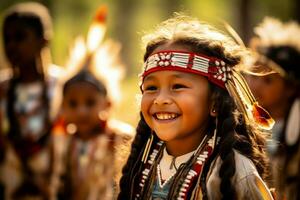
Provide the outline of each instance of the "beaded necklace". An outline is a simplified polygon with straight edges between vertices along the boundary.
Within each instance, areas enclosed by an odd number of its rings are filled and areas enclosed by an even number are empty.
[[[177,172],[177,171],[181,165],[181,164],[185,163],[194,155],[197,150],[195,150],[186,154],[176,157],[169,155],[166,149],[167,148],[164,148],[162,157],[160,161],[157,166],[157,173],[158,181],[160,188],[163,188],[172,178]]]
[[[213,149],[215,145],[215,136],[211,137],[213,138],[208,139],[205,137],[199,146],[191,162],[193,162],[188,174],[184,179],[179,188],[180,188],[179,192],[175,198],[179,200],[184,200],[188,199],[191,195],[193,193],[193,199],[196,199],[200,191],[195,193],[193,191],[193,188],[197,187],[197,191],[201,189],[197,185],[202,173],[202,170],[206,161],[213,152]],[[154,169],[153,170],[154,165],[158,162],[157,160],[162,149],[164,142],[160,141],[153,143],[153,138],[149,138],[145,150],[147,153],[143,155],[143,160],[144,164],[141,175],[139,179],[139,183],[135,191],[134,199],[140,199],[142,198],[146,183],[149,181],[149,178]],[[162,187],[168,182],[175,176],[176,176],[177,172],[171,176],[170,180],[166,181],[161,185]]]

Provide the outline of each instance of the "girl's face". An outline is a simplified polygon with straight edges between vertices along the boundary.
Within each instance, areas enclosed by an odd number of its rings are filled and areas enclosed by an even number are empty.
[[[72,123],[76,126],[78,135],[86,135],[93,132],[96,128],[100,126],[99,115],[101,111],[108,111],[110,104],[106,97],[99,93],[99,92],[94,86],[89,83],[83,82],[77,82],[70,85],[67,89],[64,96],[63,105],[63,109],[65,118],[67,123]]]
[[[207,127],[208,120],[210,115],[210,109],[211,105],[209,91],[209,84],[207,79],[199,75],[176,71],[157,71],[159,72],[154,72],[145,77],[142,87],[143,93],[141,105],[141,110],[145,120],[152,130],[154,130],[158,137],[167,143],[180,144],[193,143],[195,142],[199,144]],[[164,46],[165,48],[160,47],[153,52],[164,50],[175,50],[188,51],[186,47],[170,45],[172,46]]]
[[[3,34],[4,38],[4,46],[6,55],[8,60],[12,65],[20,67],[30,64],[35,61],[36,57],[39,55],[42,48],[45,44],[45,40],[41,37],[39,37],[33,29],[27,26],[20,21],[14,20],[6,23]]]

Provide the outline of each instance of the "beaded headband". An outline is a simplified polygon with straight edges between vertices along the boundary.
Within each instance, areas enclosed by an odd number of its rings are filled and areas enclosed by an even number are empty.
[[[148,74],[158,71],[167,70],[179,71],[196,74],[204,76],[211,82],[222,88],[226,89],[236,103],[239,110],[244,113],[248,121],[253,121],[263,129],[269,130],[274,126],[274,121],[265,109],[259,106],[242,75],[232,67],[228,65],[222,60],[217,58],[191,52],[177,51],[160,51],[148,57],[144,64],[144,70],[141,76],[143,81]]]
[[[142,75],[143,78],[149,74],[156,71],[165,70],[173,70],[187,72],[201,75],[207,77],[210,81],[223,88],[225,88],[225,83],[227,79],[231,77],[230,72],[231,74],[231,68],[225,64],[225,62],[219,59],[213,57],[209,57],[204,55],[186,52],[178,51],[164,51],[154,54],[150,55],[144,64],[144,71]]]

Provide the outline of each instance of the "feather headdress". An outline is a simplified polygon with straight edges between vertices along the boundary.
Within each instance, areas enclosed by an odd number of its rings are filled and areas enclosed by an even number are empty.
[[[90,26],[86,40],[85,40],[83,36],[80,36],[75,39],[75,43],[72,48],[68,62],[67,61],[65,72],[62,78],[63,82],[67,80],[82,70],[88,70],[100,80],[104,83],[107,88],[109,98],[115,103],[118,103],[121,99],[120,86],[120,82],[124,76],[124,67],[120,60],[119,55],[121,47],[120,43],[117,42],[111,39],[104,40],[105,35],[107,27],[106,28],[107,6],[100,6],[97,11],[93,21]]]
[[[273,73],[278,73],[283,77],[291,80],[299,82],[300,76],[300,42],[299,38],[300,32],[300,26],[296,22],[292,21],[284,23],[274,18],[266,17],[261,24],[258,25],[254,30],[256,35],[251,41],[250,46],[254,49],[256,54],[254,67],[255,71],[250,71],[250,74],[259,75],[265,75]]]

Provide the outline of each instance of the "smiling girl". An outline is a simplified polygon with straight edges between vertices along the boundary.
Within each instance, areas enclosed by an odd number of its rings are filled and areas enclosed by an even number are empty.
[[[141,89],[142,93],[141,108],[141,119],[137,128],[137,134],[133,143],[130,156],[123,170],[123,176],[120,183],[121,189],[118,199],[273,199],[264,181],[266,177],[266,159],[264,149],[265,138],[262,131],[255,130],[254,125],[269,129],[273,122],[264,111],[255,101],[239,73],[239,65],[243,62],[244,51],[227,37],[211,27],[191,18],[183,16],[178,16],[164,22],[151,34],[145,36],[146,45],[144,59],[144,69],[142,75]],[[263,118],[260,114],[264,114]]]

